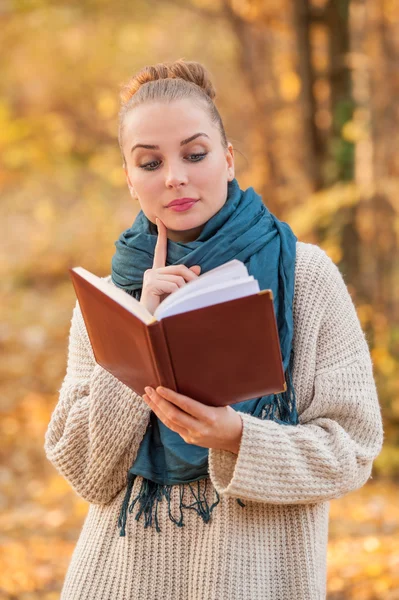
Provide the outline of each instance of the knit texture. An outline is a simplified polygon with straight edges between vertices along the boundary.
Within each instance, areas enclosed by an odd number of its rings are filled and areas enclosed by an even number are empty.
[[[126,473],[135,458],[148,424],[150,409],[139,396],[96,363],[78,302],[73,311],[69,340],[66,374],[46,433],[44,446],[47,457],[81,497],[91,503],[64,581],[61,600],[291,600],[325,600],[326,593],[329,502],[363,486],[371,475],[373,461],[380,452],[383,441],[383,426],[368,346],[349,293],[339,270],[322,249],[315,245],[297,242],[296,273],[294,299],[294,363],[292,376],[296,392],[299,425],[290,427],[242,413],[243,433],[238,455],[222,450],[209,449],[209,477],[198,483],[210,506],[219,492],[220,503],[206,524],[195,511],[185,511],[185,527],[177,528],[169,517],[165,500],[159,504],[158,517],[161,533],[152,528],[143,529],[143,520],[127,519],[126,537],[118,536],[117,521],[126,488]],[[175,518],[179,517],[179,486],[172,490],[171,511]],[[137,476],[133,493],[138,491],[143,478]],[[245,509],[236,503],[237,496],[245,502]]]

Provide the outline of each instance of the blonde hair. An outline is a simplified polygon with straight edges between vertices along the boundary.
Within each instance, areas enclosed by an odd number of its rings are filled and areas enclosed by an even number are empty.
[[[120,92],[121,107],[119,113],[119,124],[118,139],[123,161],[123,166],[126,167],[126,163],[122,145],[125,115],[136,106],[152,101],[160,101],[169,102],[186,98],[192,98],[195,103],[206,110],[212,122],[216,124],[220,132],[223,147],[227,149],[228,143],[222,120],[213,100],[216,94],[207,70],[198,62],[180,59],[171,63],[161,63],[151,66],[146,66],[122,85]]]

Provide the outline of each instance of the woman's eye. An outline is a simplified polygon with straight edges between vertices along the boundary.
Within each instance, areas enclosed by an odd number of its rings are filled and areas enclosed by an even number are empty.
[[[153,161],[144,165],[140,165],[140,168],[149,171],[157,170],[159,161]],[[190,159],[190,161],[191,162],[198,162],[202,160],[207,154],[207,152],[203,153],[200,153],[188,155]],[[193,158],[195,160],[191,160]]]
[[[195,162],[197,162],[205,157],[207,153],[205,152],[206,153],[201,153],[189,155],[192,157],[196,157],[197,160],[192,161]]]
[[[156,165],[157,161],[153,161],[144,165],[140,165],[140,168],[147,170],[154,170],[158,167],[151,167],[151,165]]]

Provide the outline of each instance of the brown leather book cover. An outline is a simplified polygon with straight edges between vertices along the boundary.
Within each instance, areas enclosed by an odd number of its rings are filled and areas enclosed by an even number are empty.
[[[69,270],[92,347],[96,362],[142,397],[145,387],[162,385],[208,405],[219,406],[229,405],[261,396],[284,391],[286,387],[272,294],[271,290],[263,290],[256,294],[173,315],[147,325],[138,317],[72,269]]]

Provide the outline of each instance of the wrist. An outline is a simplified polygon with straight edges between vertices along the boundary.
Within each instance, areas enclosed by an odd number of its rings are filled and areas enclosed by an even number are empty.
[[[240,440],[237,441],[231,444],[229,448],[226,448],[226,450],[236,455],[238,455],[239,452],[241,437]]]
[[[142,294],[140,299],[140,303],[153,315],[156,308],[156,302],[144,294]]]
[[[243,427],[243,423],[242,419],[238,413],[239,412],[234,412],[237,417],[236,421],[237,425],[236,428],[236,432],[234,436],[229,443],[224,449],[234,454],[238,455],[240,447],[242,436]]]

